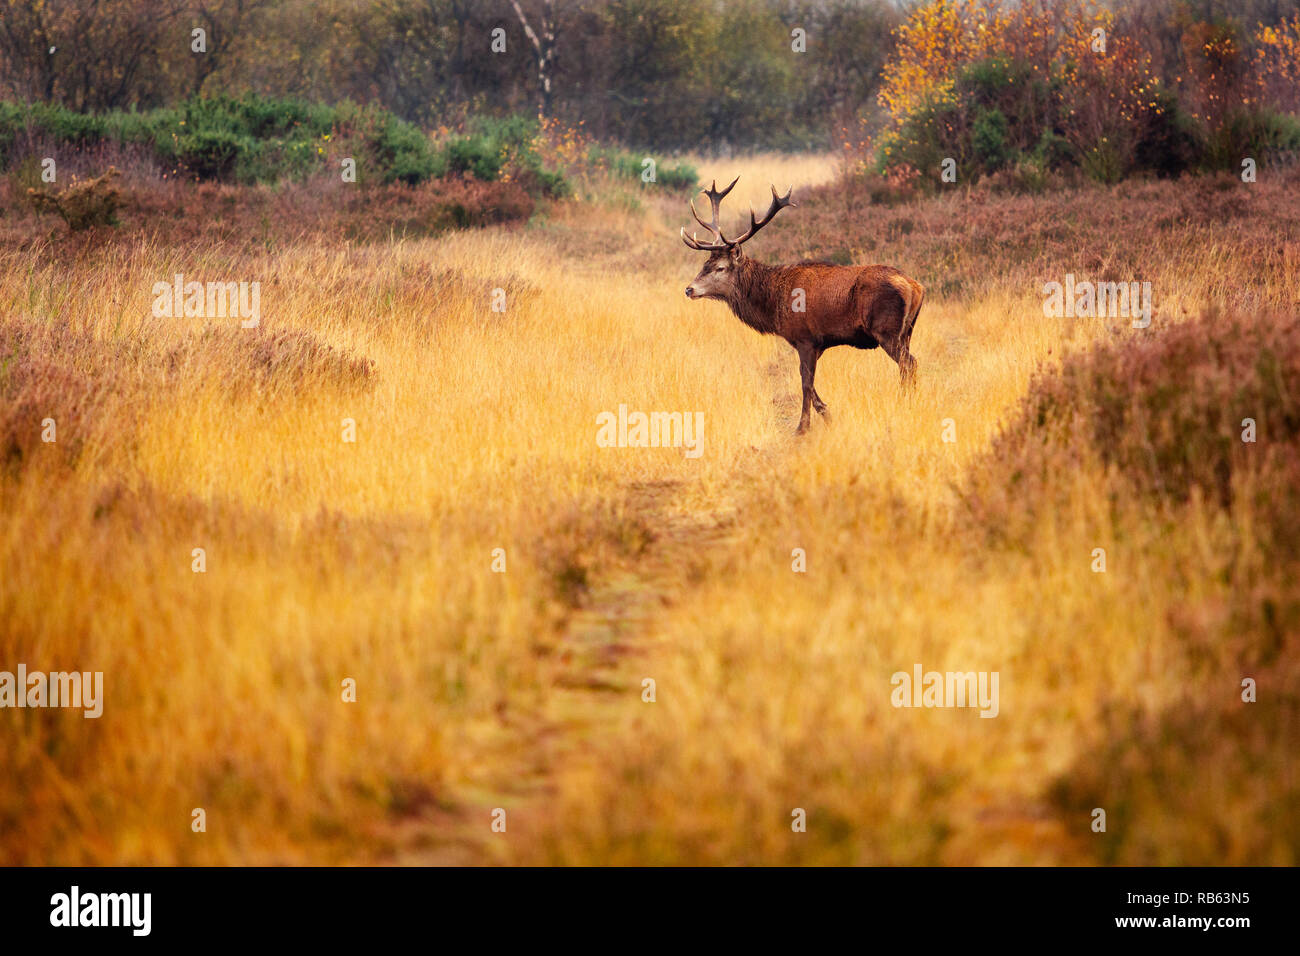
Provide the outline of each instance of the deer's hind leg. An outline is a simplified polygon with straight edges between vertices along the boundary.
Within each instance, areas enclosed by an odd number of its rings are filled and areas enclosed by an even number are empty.
[[[915,384],[917,362],[911,355],[909,349],[912,332],[924,298],[924,289],[920,284],[900,275],[893,280],[898,293],[896,305],[892,303],[889,312],[891,321],[886,322],[878,337],[883,348],[899,367],[902,387],[906,390]]]
[[[832,420],[827,405],[819,396],[814,388],[812,396],[812,401],[813,407],[823,418],[829,424]]]
[[[888,356],[898,364],[898,374],[905,389],[910,389],[917,381],[917,359],[914,359],[909,350],[911,343],[911,330],[916,323],[923,293],[919,289],[912,295],[898,294],[898,322],[894,334],[885,333],[880,338],[880,345]]]
[[[826,404],[821,398],[817,392],[814,385],[812,389],[812,408],[819,413],[828,425],[831,421],[831,417]],[[817,350],[814,362],[820,358],[825,350]]]
[[[909,348],[913,330],[924,300],[925,291],[923,286],[914,280],[909,280],[912,294],[906,298],[907,304],[903,325],[900,332],[900,372],[903,386],[908,389],[915,384],[917,363],[910,353]]]
[[[904,389],[910,389],[915,383],[917,363],[909,350],[910,334],[893,339],[886,339],[880,343],[888,355],[898,364],[900,371],[901,384]]]

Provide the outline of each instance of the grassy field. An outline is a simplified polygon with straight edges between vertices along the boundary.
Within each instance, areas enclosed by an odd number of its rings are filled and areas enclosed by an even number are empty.
[[[97,241],[67,240],[10,213],[0,254],[0,666],[104,671],[103,717],[51,709],[5,711],[0,736],[0,864],[411,863],[1297,864],[1300,791],[1292,758],[1300,708],[1294,563],[1272,538],[1275,470],[1234,468],[1225,499],[1151,491],[1106,442],[1063,442],[1038,458],[1051,481],[1018,485],[1025,454],[1055,447],[1031,412],[1068,364],[1097,354],[1149,356],[1157,338],[1192,323],[1212,341],[1224,315],[1249,314],[1245,337],[1294,320],[1300,305],[1300,178],[1137,183],[1037,197],[966,192],[885,208],[836,189],[830,157],[701,163],[704,177],[742,175],[743,200],[793,183],[799,203],[751,245],[766,262],[812,255],[898,265],[929,288],[912,343],[920,384],[907,396],[882,351],[832,350],[816,383],[836,419],[797,439],[798,379],[794,351],[745,328],[718,303],[689,302],[682,293],[703,259],[678,241],[686,203],[651,192],[546,206],[528,224],[358,245],[317,233],[269,239],[277,224],[211,241],[169,241],[163,228],[129,228]],[[1043,317],[1041,285],[1066,275],[1153,283],[1158,314],[1146,332],[1117,321]],[[151,287],[179,272],[198,280],[260,280],[262,323],[153,317]],[[890,675],[925,670],[1000,672],[1000,713],[893,707]],[[596,416],[619,408],[703,413],[703,451],[598,446]],[[1295,426],[1295,382],[1284,377],[1276,402],[1224,414],[1261,420],[1260,450]],[[1206,389],[1172,364],[1161,387],[1176,394]],[[1259,680],[1259,702],[1241,702],[1242,678]],[[39,441],[44,418],[57,420],[57,442]],[[1107,810],[1107,832],[1093,832],[1093,808]]]

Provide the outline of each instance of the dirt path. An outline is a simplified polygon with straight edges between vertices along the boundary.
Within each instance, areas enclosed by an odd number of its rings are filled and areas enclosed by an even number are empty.
[[[542,808],[570,763],[584,759],[587,742],[616,720],[630,696],[641,693],[631,662],[655,653],[650,639],[657,617],[692,588],[690,568],[711,551],[726,548],[735,533],[735,505],[723,501],[702,512],[682,505],[690,486],[684,481],[661,481],[627,485],[618,511],[639,526],[654,530],[646,547],[634,557],[596,574],[556,639],[554,651],[562,666],[552,686],[548,722],[519,727],[528,737],[528,772],[513,777],[506,790],[459,794],[465,803],[456,807],[426,807],[385,835],[395,848],[382,862],[421,865],[465,865],[515,862],[510,842],[491,834],[486,808],[503,805],[509,813],[545,814]],[[944,854],[962,862],[977,859],[996,864],[1086,865],[1093,862],[1088,846],[1044,799],[1027,796],[1022,788],[986,780],[968,795],[965,812],[949,822],[953,832]],[[785,370],[774,360],[766,371],[773,386],[773,422],[794,422],[799,402],[787,392]],[[771,447],[761,454],[780,454]]]
[[[498,792],[460,792],[461,803],[445,806],[429,800],[400,819],[385,822],[372,837],[380,847],[378,863],[391,865],[454,866],[511,862],[509,843],[492,837],[486,807],[503,806],[509,815],[546,800],[567,761],[579,755],[588,737],[610,722],[629,694],[639,693],[626,669],[627,660],[649,653],[645,638],[656,614],[690,586],[685,570],[694,556],[724,544],[732,529],[731,513],[724,505],[705,513],[686,510],[677,505],[684,482],[664,481],[629,485],[619,511],[654,532],[649,543],[633,563],[623,563],[590,581],[580,605],[569,615],[553,649],[562,667],[553,685],[552,721],[544,725],[520,725],[520,732],[529,734],[531,766]]]

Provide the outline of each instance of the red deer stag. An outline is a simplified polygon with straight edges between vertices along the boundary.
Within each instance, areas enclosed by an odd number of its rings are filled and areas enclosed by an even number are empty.
[[[751,209],[749,229],[737,239],[727,239],[720,229],[720,203],[740,178],[719,192],[715,182],[704,192],[712,204],[712,223],[704,223],[691,202],[691,212],[698,223],[712,233],[712,239],[704,240],[680,230],[687,247],[711,254],[685,292],[688,298],[716,299],[726,302],[741,321],[762,334],[775,334],[786,340],[799,355],[802,390],[802,408],[797,435],[808,431],[811,405],[829,422],[827,407],[814,388],[815,367],[823,351],[842,344],[862,349],[882,348],[899,366],[903,386],[913,383],[917,364],[909,352],[910,337],[925,294],[922,285],[892,267],[882,265],[844,266],[815,261],[802,261],[793,265],[765,265],[747,257],[741,248],[782,209],[793,204],[790,191],[781,198],[773,186],[771,206],[760,220]]]

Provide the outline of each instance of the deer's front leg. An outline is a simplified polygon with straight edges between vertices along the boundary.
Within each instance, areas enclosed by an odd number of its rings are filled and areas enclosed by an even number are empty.
[[[813,347],[801,345],[796,347],[800,358],[800,371],[802,391],[802,405],[800,421],[795,434],[805,434],[810,426],[810,411],[813,401],[814,389],[813,385],[817,358],[817,352]]]

